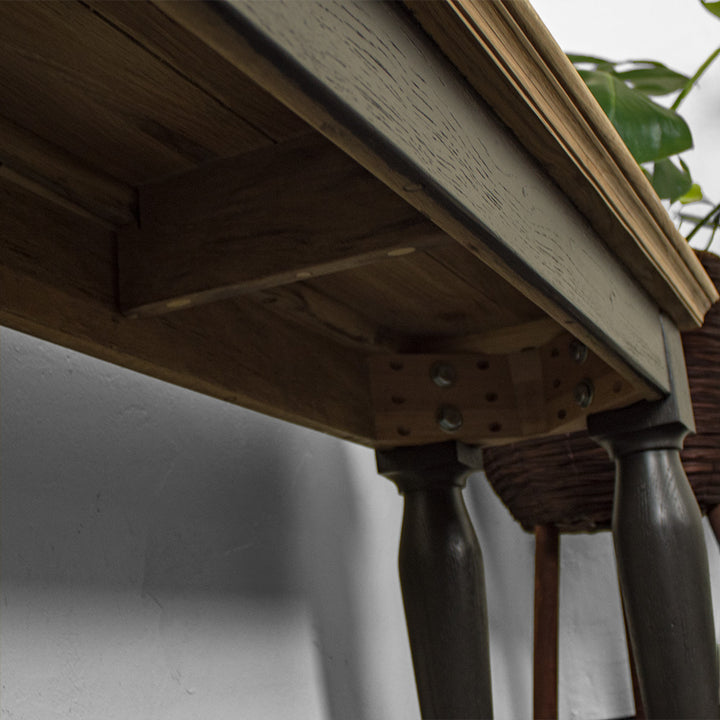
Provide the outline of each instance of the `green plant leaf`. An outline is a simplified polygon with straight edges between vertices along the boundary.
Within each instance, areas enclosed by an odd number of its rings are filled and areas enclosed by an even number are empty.
[[[608,71],[612,70],[618,63],[607,59],[594,56],[578,54],[568,53],[568,57],[573,64],[586,64],[594,66],[595,69],[602,69]]]
[[[688,191],[682,196],[678,198],[679,202],[684,205],[701,201],[704,196],[701,187],[697,183],[693,183]]]
[[[720,2],[710,2],[706,0],[701,0],[701,4],[710,12],[719,17],[720,17]]]
[[[674,202],[690,191],[692,184],[692,180],[689,173],[686,168],[680,169],[668,158],[655,162],[652,178],[652,184],[659,197]]]
[[[692,147],[692,137],[686,122],[676,112],[658,105],[641,92],[627,86],[624,82],[608,72],[580,70],[580,74],[628,147],[631,153],[638,163],[657,161],[682,152]]]
[[[660,63],[652,63],[643,61],[642,63],[634,63],[639,66],[628,70],[614,73],[619,78],[632,84],[633,88],[647,95],[654,96],[661,96],[673,93],[683,89],[689,81],[689,77],[673,70]]]

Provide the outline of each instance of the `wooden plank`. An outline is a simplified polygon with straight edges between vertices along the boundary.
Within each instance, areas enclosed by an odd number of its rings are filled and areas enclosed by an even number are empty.
[[[322,136],[313,135],[200,168],[139,189],[140,227],[119,234],[119,274],[121,307],[130,315],[165,312],[364,265],[452,241],[448,236]]]
[[[588,217],[595,229],[649,292],[683,329],[697,327],[717,293],[684,239],[678,233],[644,175],[573,68],[527,2],[499,0],[449,0],[445,2],[408,2],[410,9],[472,85],[509,126],[565,192]]]
[[[114,301],[115,259],[113,234],[98,226],[0,180],[0,213],[4,227],[4,240],[0,247],[0,323],[4,325],[181,386],[273,416],[365,444],[372,444],[372,426],[367,387],[367,372],[361,355],[285,321],[252,301],[229,301],[164,317],[129,320],[116,311]]]
[[[70,152],[84,163],[131,185],[187,169],[199,163],[272,144],[271,139],[156,57],[147,52],[132,39],[77,2],[1,2],[0,7],[0,86],[2,90],[2,115],[10,121]]]
[[[337,342],[355,347],[367,353],[384,352],[399,352],[402,347],[402,340],[398,334],[387,331],[382,325],[365,315],[361,309],[356,309],[306,283],[298,282],[291,285],[275,288],[257,293],[257,300],[270,310],[309,329],[313,332],[330,336]]]
[[[26,187],[32,186],[36,192],[47,196],[81,214],[86,213],[104,221],[114,227],[135,221],[137,203],[134,189],[81,162],[69,153],[20,127],[0,117],[0,165],[7,175],[8,171],[17,176],[16,181]]]
[[[543,312],[491,269],[458,244],[448,245],[304,282],[322,295],[333,297],[361,313],[377,327],[376,336],[398,340],[397,349],[409,352],[426,352],[428,346],[471,334],[482,333],[545,316]]]
[[[440,442],[452,438],[471,444],[496,445],[533,437],[585,429],[588,415],[613,407],[622,407],[642,399],[640,393],[592,352],[580,363],[572,354],[573,337],[564,333],[542,346],[504,354],[478,353],[388,354],[368,357],[378,447],[406,446]],[[451,433],[438,422],[443,408],[453,408],[461,418],[461,425]],[[582,408],[576,400],[576,387],[588,381],[594,392],[591,404]],[[433,381],[433,368],[439,364],[450,366],[455,377],[445,385]]]
[[[482,103],[402,7],[383,3],[284,2],[163,3],[162,9],[320,130],[477,256],[490,265],[626,376],[648,388],[667,393],[668,382],[663,343],[655,302],[649,298],[571,204]]]
[[[450,338],[444,338],[431,343],[425,343],[424,352],[436,352],[465,353],[476,352],[488,354],[505,354],[518,352],[526,348],[540,347],[550,342],[563,332],[563,328],[551,318],[544,317],[537,320],[533,320],[517,325],[512,325],[481,333]]]
[[[310,129],[298,116],[289,110],[211,49],[149,2],[135,0],[128,2],[108,2],[104,0],[92,0],[86,3],[97,15],[131,37],[149,53],[160,59],[257,130],[277,142],[307,133]]]

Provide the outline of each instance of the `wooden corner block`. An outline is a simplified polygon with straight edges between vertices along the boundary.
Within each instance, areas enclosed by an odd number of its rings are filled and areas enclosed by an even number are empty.
[[[563,333],[542,347],[501,354],[468,353],[398,354],[376,355],[369,358],[371,393],[375,416],[376,443],[378,447],[415,445],[439,442],[453,438],[467,443],[487,445],[502,444],[525,438],[578,430],[585,427],[588,414],[601,409],[626,405],[641,398],[640,393],[603,361],[574,340],[570,334]]]

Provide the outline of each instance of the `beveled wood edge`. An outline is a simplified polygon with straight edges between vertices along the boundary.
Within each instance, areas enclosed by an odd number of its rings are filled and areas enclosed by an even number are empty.
[[[447,0],[427,2],[409,0],[406,5],[456,66],[550,174],[624,263],[632,267],[642,285],[684,330],[698,326],[719,293],[674,225],[638,164],[561,49],[527,0]]]

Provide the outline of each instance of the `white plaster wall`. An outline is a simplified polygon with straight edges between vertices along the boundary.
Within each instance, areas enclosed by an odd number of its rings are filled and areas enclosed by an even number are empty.
[[[375,474],[372,452],[216,401],[3,329],[0,333],[0,524],[0,637],[1,717],[8,720],[107,719],[329,718],[371,720],[417,718],[418,712],[396,568],[402,501],[391,484]],[[561,717],[591,720],[631,715],[632,705],[609,535],[569,538],[563,544],[561,632]],[[497,719],[531,717],[533,539],[518,528],[479,474],[470,479],[466,497],[484,551],[492,638],[493,684]]]

